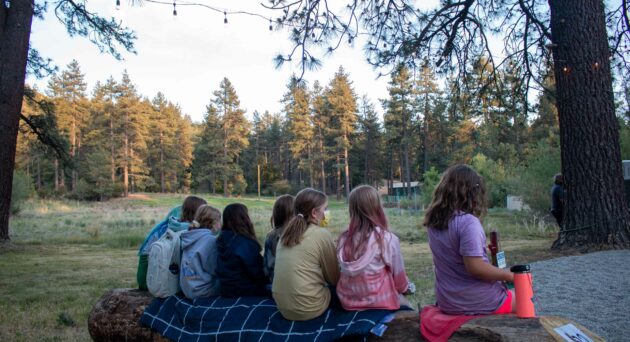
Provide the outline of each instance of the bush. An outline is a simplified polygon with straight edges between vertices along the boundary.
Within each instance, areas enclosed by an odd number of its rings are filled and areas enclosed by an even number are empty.
[[[480,153],[473,157],[471,165],[485,180],[488,202],[488,207],[505,207],[509,184],[508,174],[502,163],[493,160]]]
[[[274,182],[273,181],[272,187],[273,195],[276,196],[289,193],[291,190],[291,186],[287,180],[279,180]]]
[[[432,200],[434,190],[440,180],[441,175],[440,174],[435,167],[431,167],[423,176],[422,192],[421,198],[423,203],[425,207],[429,206]]]
[[[543,141],[527,151],[527,155],[524,166],[516,169],[514,175],[514,181],[516,194],[522,196],[524,201],[534,212],[544,215],[549,211],[551,203],[550,190],[553,183],[553,176],[561,171],[560,152],[559,148],[550,146]]]
[[[23,173],[18,171],[14,171],[13,178],[12,187],[11,202],[10,211],[13,215],[17,214],[21,211],[21,207],[25,200],[31,197],[34,193],[34,188],[33,183],[31,177]]]

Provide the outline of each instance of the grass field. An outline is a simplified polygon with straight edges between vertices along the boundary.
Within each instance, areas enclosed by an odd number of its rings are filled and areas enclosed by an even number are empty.
[[[170,208],[181,203],[185,195],[169,194],[137,194],[124,199],[117,199],[101,203],[91,203],[55,200],[32,200],[25,205],[23,212],[11,219],[11,242],[0,244],[0,341],[86,341],[90,339],[87,329],[87,317],[93,305],[106,290],[118,287],[135,287],[136,251],[148,231],[167,214]],[[499,232],[509,265],[551,258],[557,255],[549,249],[555,233],[555,226],[543,219],[501,210],[491,210],[484,220],[485,231],[495,230]],[[421,305],[433,303],[433,279],[431,255],[426,240],[426,231],[420,226],[424,213],[393,209],[386,209],[392,230],[400,237],[408,275],[416,284],[419,291],[409,299]],[[248,206],[259,240],[263,241],[270,228],[269,221],[273,199],[240,198],[242,199],[203,196],[212,205],[221,209],[229,203],[239,202]],[[337,236],[348,223],[347,205],[342,202],[330,201],[331,218],[330,230]]]

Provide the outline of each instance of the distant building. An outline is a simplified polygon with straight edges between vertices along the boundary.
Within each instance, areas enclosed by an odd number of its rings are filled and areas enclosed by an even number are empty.
[[[403,197],[407,196],[407,182],[394,181],[391,190],[390,196]],[[417,181],[410,181],[411,192],[411,196],[414,197],[420,195],[421,191],[421,183]]]
[[[506,210],[517,211],[525,210],[530,209],[528,205],[524,203],[524,202],[521,196],[508,195],[506,199]]]

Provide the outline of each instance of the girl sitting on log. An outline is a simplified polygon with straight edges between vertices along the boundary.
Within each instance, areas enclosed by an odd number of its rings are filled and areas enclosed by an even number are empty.
[[[187,196],[182,205],[172,209],[167,216],[165,220],[157,224],[149,233],[146,237],[138,252],[139,260],[137,272],[137,280],[140,290],[148,291],[146,279],[148,266],[148,257],[150,246],[159,239],[169,229],[176,232],[188,229],[190,224],[194,219],[195,213],[200,206],[208,203],[205,200],[196,196]]]
[[[217,261],[217,238],[221,225],[221,212],[217,209],[208,205],[202,205],[198,209],[188,231],[183,232],[180,236],[180,240],[182,253],[181,259],[180,282],[181,289],[187,298],[192,299],[203,297],[207,297],[219,294],[219,284],[215,273]]]
[[[289,222],[281,238],[276,251],[275,273],[272,288],[273,297],[282,315],[288,320],[307,320],[318,317],[328,308],[332,298],[336,297],[330,287],[334,289],[339,277],[339,268],[336,257],[334,240],[332,234],[322,227],[327,225],[326,211],[328,202],[326,194],[309,188],[300,191],[295,198],[295,215]]]
[[[218,256],[216,273],[219,279],[221,296],[231,297],[252,296],[261,296],[266,295],[266,287],[267,281],[263,269],[263,260],[261,254],[261,247],[256,237],[253,225],[248,214],[247,206],[238,203],[227,205],[223,212],[223,221],[222,230],[217,242]]]
[[[383,210],[377,190],[367,185],[363,185],[354,189],[349,195],[349,207],[350,221],[348,229],[340,235],[337,254],[341,270],[337,290],[338,297],[344,309],[349,310],[381,309],[398,310],[402,304],[411,307],[410,303],[401,295],[407,291],[410,284],[407,277],[401,252],[399,239],[388,230],[388,224],[386,216]]]
[[[444,313],[461,315],[484,314],[499,314],[515,312],[514,294],[506,288],[503,282],[511,282],[514,278],[513,273],[496,267],[490,264],[485,250],[486,238],[480,219],[486,211],[486,190],[483,178],[467,165],[455,165],[446,170],[434,192],[432,201],[426,213],[423,225],[428,229],[429,244],[433,257],[435,277],[435,294],[438,308]]]
[[[272,216],[270,220],[272,229],[268,234],[265,241],[264,250],[264,271],[271,284],[273,280],[275,263],[276,251],[279,240],[284,231],[284,229],[288,223],[294,216],[294,197],[290,195],[286,194],[277,198],[274,204],[272,212]]]

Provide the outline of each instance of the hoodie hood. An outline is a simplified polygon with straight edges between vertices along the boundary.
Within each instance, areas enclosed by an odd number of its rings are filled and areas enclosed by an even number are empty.
[[[178,219],[178,217],[172,216],[169,218],[168,225],[168,229],[170,229],[176,232],[181,231],[188,230],[190,223],[191,222],[183,222]]]
[[[218,237],[218,233],[215,233],[210,230],[206,229],[194,229],[196,230],[184,231],[180,236],[181,249],[185,249],[196,244],[200,244],[204,245],[208,243],[209,240],[214,240]]]
[[[345,245],[347,239],[341,239],[337,253],[341,272],[351,276],[355,276],[365,271],[369,267],[371,270],[376,267],[381,268],[385,266],[384,264],[380,267],[376,263],[382,264],[384,258],[381,256],[381,252],[373,232],[370,236],[364,254],[357,259],[352,261],[345,260],[343,254],[343,245]],[[386,239],[385,235],[383,239]]]

